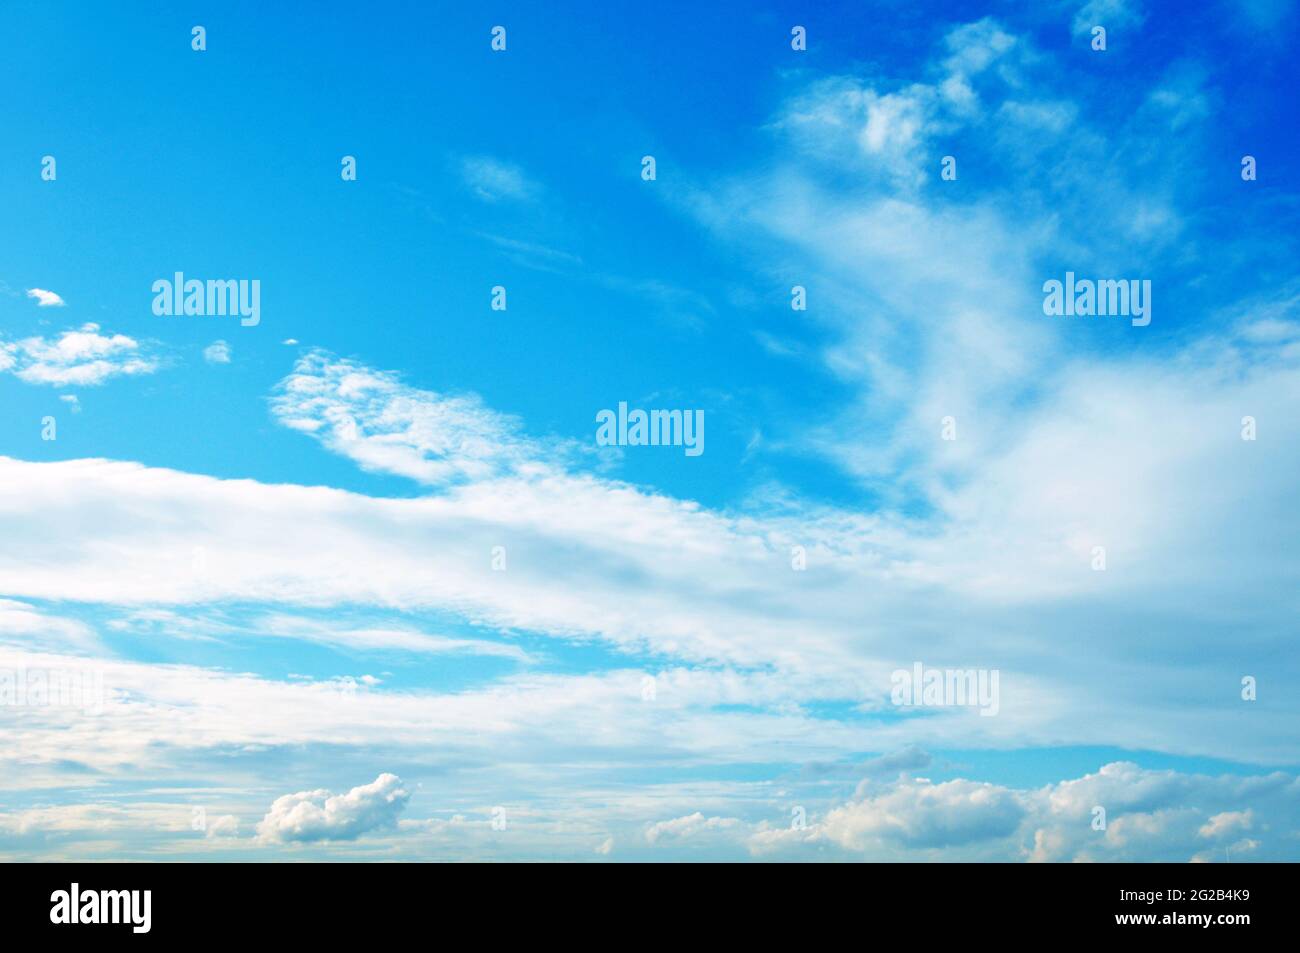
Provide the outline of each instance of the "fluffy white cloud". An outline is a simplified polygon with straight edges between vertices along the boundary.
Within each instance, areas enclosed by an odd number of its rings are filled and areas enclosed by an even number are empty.
[[[157,360],[143,353],[138,342],[123,334],[102,335],[97,324],[89,323],[74,331],[65,331],[56,339],[31,337],[8,343],[0,341],[0,370],[9,370],[26,383],[60,386],[96,386],[115,376],[153,373],[159,366]]]
[[[852,849],[861,849],[876,840],[895,841],[907,847],[961,846],[976,841],[1006,837],[1016,830],[1026,811],[1012,792],[994,785],[958,780],[935,784],[922,780],[900,780],[893,789],[832,810],[822,824],[821,833],[835,844]]]
[[[948,858],[967,860],[1075,861],[1194,860],[1213,859],[1202,852],[1207,838],[1228,840],[1252,826],[1254,817],[1265,813],[1273,822],[1271,843],[1239,841],[1230,847],[1238,852],[1265,850],[1275,857],[1291,857],[1296,830],[1295,812],[1300,803],[1300,779],[1283,773],[1246,777],[1198,775],[1143,769],[1132,763],[1115,761],[1092,774],[1029,790],[960,779],[939,783],[913,778],[867,785],[860,797],[832,808],[800,830],[761,824],[746,833],[751,851],[758,855],[813,856],[832,848],[877,859],[915,859],[928,851],[943,850]],[[1245,810],[1214,812],[1224,804],[1250,804]],[[1099,810],[1104,811],[1105,827],[1098,827]]]
[[[64,301],[57,293],[48,290],[37,288],[27,289],[27,297],[36,299],[39,307],[57,307],[66,305]]]
[[[345,794],[333,795],[325,789],[286,795],[278,798],[257,827],[258,838],[270,841],[285,841],[352,840],[371,831],[395,826],[399,815],[406,806],[410,796],[396,775],[384,772],[369,784],[354,787]]]
[[[1252,826],[1253,819],[1251,810],[1233,811],[1222,812],[1213,816],[1198,831],[1199,836],[1207,838],[1219,838],[1247,830]]]

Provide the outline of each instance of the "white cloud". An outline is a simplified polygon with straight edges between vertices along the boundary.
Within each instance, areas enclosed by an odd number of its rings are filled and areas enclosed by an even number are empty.
[[[514,470],[537,455],[535,447],[521,436],[518,421],[489,409],[474,395],[450,396],[408,387],[394,374],[377,371],[320,351],[313,351],[296,361],[293,374],[280,383],[270,408],[281,424],[312,436],[334,452],[350,457],[365,469],[397,474],[431,484],[483,479]]]
[[[379,650],[397,650],[426,654],[459,654],[502,657],[525,663],[533,662],[532,656],[516,645],[482,639],[457,638],[428,633],[406,626],[375,626],[362,628],[322,622],[285,614],[270,614],[254,621],[252,628],[255,633],[360,649]]]
[[[99,648],[99,639],[93,629],[80,621],[51,615],[30,604],[0,597],[0,641],[31,648],[41,646],[78,650],[89,650]]]
[[[203,356],[206,361],[211,364],[229,364],[231,361],[231,349],[229,344],[223,340],[218,340],[206,347],[203,352]]]
[[[191,811],[174,804],[152,801],[136,801],[122,804],[74,804],[45,806],[0,813],[0,833],[15,835],[65,833],[85,835],[91,833],[119,833],[148,827],[161,831],[172,837],[190,828]]]
[[[238,818],[233,815],[220,815],[207,820],[205,836],[210,839],[230,838],[237,837],[239,824]]]
[[[504,199],[523,200],[531,198],[538,192],[538,188],[517,165],[484,156],[466,157],[461,163],[461,171],[466,183],[479,198],[489,201],[496,201]]]
[[[100,460],[31,465],[0,458],[0,524],[19,545],[0,564],[14,596],[173,606],[220,599],[450,611],[473,624],[572,638],[598,638],[622,649],[739,666],[774,666],[803,698],[846,699],[869,710],[887,703],[890,671],[918,660],[1002,669],[1003,709],[997,718],[969,720],[960,709],[879,728],[878,746],[1001,739],[1023,743],[1109,743],[1119,736],[1138,747],[1277,762],[1296,757],[1296,742],[1272,721],[1246,731],[1225,713],[1237,704],[1222,684],[1226,650],[1199,621],[1217,605],[1251,604],[1257,612],[1284,611],[1271,593],[1284,591],[1296,519],[1288,479],[1300,439],[1300,394],[1288,386],[1300,357],[1227,331],[1222,339],[1195,344],[1181,359],[1065,369],[1043,408],[1023,411],[1004,441],[982,441],[987,459],[944,464],[962,478],[951,489],[935,484],[938,522],[828,510],[726,515],[613,481],[568,472],[509,421],[472,398],[452,398],[408,388],[394,377],[315,352],[284,382],[275,412],[349,457],[428,480],[463,479],[434,497],[380,500],[323,488],[227,481]],[[1134,607],[1162,606],[1169,624],[1142,636],[1154,667],[1135,673],[1098,668],[1095,659],[1126,648],[1131,634],[1101,620]],[[384,622],[286,631],[294,637],[453,651],[479,651]],[[810,601],[788,572],[794,544],[806,546],[819,597]],[[1260,524],[1244,536],[1240,513],[1222,504],[1222,484],[1247,492]],[[1268,421],[1270,440],[1249,444],[1237,438],[1242,407]],[[1152,702],[1190,691],[1223,700],[1193,714]],[[69,555],[48,532],[48,525],[78,526],[83,545]],[[1096,540],[1124,573],[1093,573],[1088,562]],[[490,553],[499,544],[509,552],[509,575],[491,572]],[[1252,633],[1257,651],[1273,652],[1272,628]],[[211,555],[205,572],[190,569],[196,545]],[[1052,631],[1051,651],[1024,652]],[[27,526],[17,515],[42,512],[44,523]],[[968,637],[965,650],[944,634],[959,630]],[[1124,479],[1106,461],[1129,460]],[[1148,417],[1164,422],[1158,436],[1143,424]]]
[[[760,824],[745,835],[753,853],[800,858],[833,848],[879,860],[919,859],[941,849],[947,858],[960,860],[1097,861],[1185,861],[1214,859],[1202,853],[1206,837],[1228,838],[1251,826],[1253,816],[1263,811],[1280,822],[1271,847],[1272,857],[1290,857],[1294,814],[1300,795],[1300,779],[1281,773],[1249,777],[1196,775],[1143,769],[1131,762],[1114,762],[1092,774],[1029,790],[959,779],[943,782],[904,778],[888,784],[870,784],[866,795],[832,808],[800,830]],[[1259,849],[1261,840],[1234,843],[1229,849],[1240,852]],[[1214,813],[1221,804],[1252,804],[1245,810]],[[1106,828],[1094,827],[1097,806],[1105,810]]]
[[[27,289],[27,297],[36,299],[39,307],[60,307],[65,305],[64,301],[57,293],[43,289],[37,288]]]
[[[64,394],[59,397],[60,401],[67,404],[73,413],[79,413],[81,409],[78,396],[74,394]]]
[[[730,817],[705,817],[700,811],[670,820],[657,822],[649,826],[645,833],[645,840],[652,845],[664,841],[681,841],[697,837],[704,833],[724,830],[735,827],[741,823],[739,819]]]
[[[1078,11],[1073,21],[1073,30],[1076,35],[1089,33],[1094,26],[1105,27],[1109,35],[1112,30],[1141,24],[1145,18],[1145,14],[1137,0],[1088,0]]]
[[[295,745],[329,745],[332,757],[416,766],[472,783],[480,766],[536,782],[557,759],[601,784],[620,767],[850,759],[866,779],[846,804],[821,804],[806,832],[767,826],[744,800],[766,798],[763,817],[789,817],[787,797],[736,784],[689,795],[655,786],[622,800],[567,777],[556,827],[569,826],[587,859],[598,836],[643,850],[696,839],[852,856],[922,856],[941,848],[1002,859],[1185,858],[1197,846],[1293,853],[1296,779],[1281,774],[1211,779],[1122,763],[1038,789],[913,776],[932,761],[916,748],[860,763],[860,753],[922,743],[937,747],[1096,744],[1294,764],[1296,699],[1270,696],[1266,718],[1249,716],[1235,694],[1243,658],[1264,659],[1276,685],[1299,677],[1286,633],[1296,610],[1294,476],[1300,439],[1300,350],[1294,291],[1251,306],[1211,337],[1180,329],[1181,346],[1095,356],[1035,320],[1038,251],[1089,248],[1089,227],[1136,233],[1135,255],[1177,235],[1178,211],[1160,197],[1090,188],[1124,155],[1072,102],[1026,95],[1014,82],[1033,52],[990,20],[952,30],[919,82],[831,79],[793,101],[780,123],[800,135],[799,158],[700,197],[698,214],[725,235],[778,245],[780,260],[811,275],[829,344],[805,350],[858,394],[807,441],[881,494],[868,513],[788,501],[716,510],[578,470],[568,447],[534,436],[472,395],[445,396],[320,351],[306,355],[275,392],[275,417],[370,471],[405,475],[432,488],[425,498],[381,498],[317,487],[226,480],[98,459],[36,464],[0,459],[0,577],[25,603],[0,604],[1,666],[88,664],[74,655],[41,655],[27,639],[94,635],[85,623],[48,616],[36,599],[126,606],[169,638],[231,634],[206,618],[211,602],[277,604],[255,619],[263,634],[350,649],[514,655],[511,643],[444,636],[382,616],[333,624],[292,614],[346,606],[448,614],[460,625],[586,642],[652,658],[658,697],[642,701],[640,667],[572,677],[521,673],[451,693],[393,690],[372,676],[349,698],[337,673],[303,684],[192,666],[102,662],[113,697],[93,722],[55,710],[26,713],[1,761],[22,784],[38,788],[70,764],[139,777]],[[1106,160],[1079,171],[1054,158],[1027,180],[1051,187],[949,202],[928,201],[938,143],[994,119],[998,161],[1030,165],[1056,153]],[[887,718],[888,672],[916,661],[1000,669],[1004,696],[997,719],[954,710]],[[345,796],[310,790],[275,801],[264,842],[328,838],[375,798],[329,820],[329,803]],[[527,197],[534,189],[507,168],[469,177],[482,198]],[[1181,123],[1198,123],[1196,92],[1174,84],[1151,102]],[[1266,438],[1247,445],[1236,434],[1242,413],[1256,414]],[[821,173],[832,171],[868,169],[850,195]],[[0,369],[36,361],[20,344],[0,346]],[[855,718],[814,717],[819,701],[850,702]],[[962,440],[937,441],[937,421],[953,412]],[[1105,543],[1112,572],[1090,572],[1090,548]],[[424,833],[442,836],[474,825],[420,820]],[[509,548],[509,574],[488,569],[493,546]],[[790,546],[808,549],[808,573],[790,572]],[[1087,823],[1099,803],[1112,818],[1104,833]],[[672,289],[650,282],[639,289],[677,302]],[[925,504],[923,519],[901,504],[907,494]],[[190,559],[197,546],[211,555],[201,572]]]
[[[823,805],[823,781],[796,791],[743,783],[682,786],[648,782],[613,785],[614,765],[632,766],[787,761],[809,750],[809,738],[843,758],[871,743],[877,732],[797,715],[738,714],[713,707],[801,693],[782,681],[732,673],[661,673],[658,699],[649,705],[640,698],[640,674],[631,670],[602,676],[530,676],[506,680],[483,690],[449,693],[368,691],[345,695],[337,685],[282,682],[185,666],[117,662],[7,650],[0,645],[0,670],[99,668],[111,697],[93,719],[59,708],[27,709],[0,754],[0,770],[37,788],[67,781],[64,765],[93,766],[95,776],[171,779],[181,763],[190,777],[203,758],[220,777],[262,764],[258,752],[327,750],[334,769],[395,756],[424,779],[424,794],[441,799],[464,787],[473,799],[459,808],[481,819],[475,822],[401,821],[401,831],[421,829],[462,859],[487,849],[483,840],[449,841],[462,828],[487,829],[487,804],[498,803],[501,782],[527,785],[529,806],[512,807],[511,857],[586,856],[604,838],[659,851],[699,848],[801,857],[923,859],[944,848],[957,860],[1187,860],[1206,847],[1206,825],[1230,837],[1242,824],[1216,815],[1250,810],[1257,845],[1226,844],[1234,855],[1248,849],[1273,860],[1290,857],[1300,780],[1289,774],[1208,777],[1111,763],[1092,775],[1027,790],[963,779],[938,783],[916,778],[870,781],[848,803]],[[377,839],[401,812],[408,785],[384,777],[342,796],[315,789],[277,799],[257,832],[261,846],[353,837],[367,829]],[[75,831],[100,822],[62,811],[11,823],[0,813],[0,832]],[[773,826],[770,818],[790,817],[790,803],[809,803],[806,830]],[[106,807],[116,829],[156,830],[154,822]],[[190,807],[172,808],[166,825],[175,831],[189,827]],[[565,776],[553,777],[556,739],[564,739]],[[1091,810],[1105,804],[1110,829],[1093,831]],[[665,806],[686,806],[663,822]],[[391,842],[390,851],[421,850]],[[493,767],[484,789],[483,764]]]
[[[835,76],[811,84],[805,91],[789,100],[773,125],[788,134],[785,142],[795,154],[826,165],[866,172],[865,180],[902,199],[934,176],[938,160],[931,144],[983,116],[980,88],[985,85],[1000,91],[1017,88],[1020,62],[1028,53],[1020,40],[1003,30],[995,20],[987,18],[952,29],[943,39],[947,56],[933,64],[925,81],[903,81],[876,77],[871,83],[857,76]],[[786,179],[777,188],[787,189],[798,184]],[[770,201],[771,194],[758,201]]]
[[[228,641],[234,638],[279,638],[368,652],[398,652],[431,655],[472,655],[504,658],[531,665],[536,659],[517,645],[506,641],[454,637],[426,632],[405,622],[377,616],[346,622],[312,616],[270,611],[253,612],[237,617],[218,610],[181,612],[163,608],[134,609],[108,621],[106,626],[114,632],[206,641]]]
[[[96,386],[115,376],[149,374],[158,369],[158,361],[143,353],[138,342],[123,334],[101,335],[98,324],[89,323],[74,331],[65,331],[56,339],[30,337],[11,343],[0,341],[0,370],[10,370],[20,379],[28,383],[61,386]]]
[[[836,844],[851,849],[862,849],[877,840],[894,841],[908,847],[960,846],[977,841],[1007,837],[1017,829],[1026,810],[1012,792],[993,785],[962,780],[933,784],[924,780],[900,780],[892,789],[832,810],[822,824],[821,833]]]
[[[1200,837],[1216,839],[1226,835],[1230,836],[1250,829],[1253,822],[1252,812],[1248,809],[1244,811],[1232,811],[1224,812],[1214,815],[1197,831]]]
[[[353,840],[363,834],[379,829],[394,827],[410,796],[396,775],[384,772],[373,782],[353,788],[344,795],[332,795],[327,789],[286,795],[278,798],[257,827],[258,838],[266,841],[303,842],[325,840]]]

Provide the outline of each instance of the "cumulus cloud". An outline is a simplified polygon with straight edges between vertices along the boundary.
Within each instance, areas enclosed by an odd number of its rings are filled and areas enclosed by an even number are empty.
[[[223,340],[218,340],[206,347],[203,352],[203,356],[206,361],[211,364],[229,364],[231,360],[231,349],[229,344]]]
[[[1206,839],[1228,841],[1254,826],[1260,812],[1281,822],[1272,843],[1243,839],[1228,845],[1233,852],[1255,851],[1266,846],[1276,858],[1290,856],[1294,813],[1300,800],[1300,780],[1283,772],[1249,777],[1201,775],[1144,769],[1131,762],[1112,762],[1092,774],[1028,790],[958,778],[944,783],[908,778],[872,785],[856,799],[834,806],[803,829],[785,829],[763,824],[745,834],[752,852],[762,855],[807,856],[831,847],[876,859],[914,859],[927,851],[944,850],[953,859],[1051,862],[1160,860],[1175,862],[1214,859],[1203,852]],[[1247,809],[1219,811],[1226,804],[1251,804]],[[1098,807],[1104,811],[1105,827],[1095,826]]]
[[[681,841],[696,837],[707,832],[722,831],[735,827],[741,823],[738,818],[717,816],[707,817],[699,811],[691,814],[673,819],[654,823],[646,829],[645,838],[648,843],[655,844],[665,841]]]
[[[27,297],[36,299],[39,307],[60,307],[65,305],[64,300],[56,292],[38,288],[27,289]]]
[[[922,780],[899,782],[893,789],[832,810],[827,816],[821,829],[824,836],[842,847],[861,849],[876,840],[890,840],[909,847],[961,846],[976,841],[1005,837],[1016,830],[1025,812],[1018,798],[1008,790],[989,784],[958,780],[935,784]]]
[[[287,795],[278,798],[257,827],[257,836],[264,841],[303,842],[327,840],[354,840],[363,834],[376,830],[394,827],[410,796],[396,775],[383,772],[373,782],[353,788],[345,794],[335,795],[324,789]]]
[[[115,376],[131,376],[153,373],[159,365],[156,359],[144,353],[138,342],[122,334],[102,335],[98,324],[88,323],[74,331],[65,331],[56,339],[30,337],[10,343],[0,341],[0,370],[8,370],[24,382],[56,386],[96,386]]]
[[[1254,820],[1251,810],[1231,811],[1222,812],[1211,817],[1198,831],[1198,836],[1214,839],[1235,834],[1250,829]]]

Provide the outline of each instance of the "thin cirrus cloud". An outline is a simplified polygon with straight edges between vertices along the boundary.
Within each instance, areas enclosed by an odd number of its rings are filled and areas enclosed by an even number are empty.
[[[524,664],[535,661],[529,653],[515,645],[483,639],[467,639],[429,633],[405,626],[383,626],[359,627],[325,624],[297,616],[274,614],[255,622],[255,630],[267,635],[323,644],[370,650],[394,650],[420,654],[441,655],[461,654],[505,658]]]
[[[460,167],[462,176],[469,189],[479,198],[489,202],[496,202],[504,200],[523,201],[534,198],[539,193],[539,188],[518,165],[486,156],[471,156],[461,160]]]
[[[1041,321],[1039,286],[1064,255],[1081,271],[1118,259],[1148,275],[1188,218],[1174,184],[1189,160],[1170,136],[1156,164],[1132,151],[1152,125],[1172,131],[1187,120],[1185,109],[1157,98],[1118,124],[1093,119],[1030,41],[988,18],[950,30],[927,63],[900,76],[833,75],[793,91],[770,127],[779,146],[760,165],[716,177],[677,200],[724,241],[762,252],[813,290],[818,302],[808,316],[834,337],[813,359],[861,392],[837,418],[801,428],[800,441],[881,492],[897,496],[925,492],[918,484],[1018,428],[1021,410],[1047,395],[1061,370],[1087,362],[1095,346],[1078,327]],[[934,182],[944,152],[956,150],[961,169],[990,162],[1010,173],[990,189],[967,190],[961,182]],[[947,415],[980,429],[946,445],[931,439],[934,426]],[[840,186],[846,172],[862,183],[850,192]],[[1156,320],[1185,320],[1169,311]],[[993,122],[995,135],[976,135]],[[919,460],[916,474],[904,466]]]
[[[317,349],[297,360],[293,373],[278,384],[271,406],[273,416],[283,425],[314,437],[328,449],[350,458],[366,470],[392,473],[432,485],[451,484],[484,479],[526,467],[541,468],[542,444],[523,435],[519,420],[488,408],[476,395],[446,395],[409,387],[394,373],[378,371]]]
[[[379,618],[360,620],[346,624],[300,614],[277,612],[254,613],[246,616],[212,610],[191,610],[184,612],[163,608],[132,609],[107,621],[107,628],[114,632],[213,642],[244,638],[278,638],[366,652],[405,653],[419,655],[460,655],[504,658],[523,664],[533,664],[537,660],[517,645],[503,641],[454,637],[427,632],[408,624]]]

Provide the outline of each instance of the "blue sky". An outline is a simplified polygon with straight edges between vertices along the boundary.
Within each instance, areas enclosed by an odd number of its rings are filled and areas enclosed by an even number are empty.
[[[0,154],[0,530],[0,670],[99,676],[102,706],[1,705],[0,855],[16,858],[1295,860],[1300,850],[1295,484],[1300,430],[1295,4],[1279,0],[1181,5],[1093,0],[1042,4],[784,4],[703,13],[690,4],[442,9],[399,3],[290,16],[239,3],[159,14],[15,3],[0,12],[6,143]],[[1043,283],[1066,276],[1151,281],[1152,322],[1044,315]],[[619,406],[703,411],[706,449],[596,445],[596,413]],[[999,672],[1000,709],[897,707],[890,673],[924,667]],[[260,282],[260,319],[153,313],[153,282],[185,276]]]

